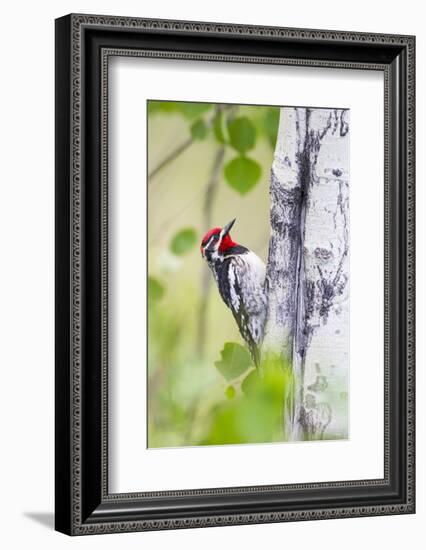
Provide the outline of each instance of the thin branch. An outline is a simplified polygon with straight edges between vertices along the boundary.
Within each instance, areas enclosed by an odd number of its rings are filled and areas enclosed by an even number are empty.
[[[220,179],[225,152],[225,147],[221,145],[218,149],[215,156],[210,177],[206,189],[204,200],[203,210],[204,228],[206,231],[212,227],[212,208]],[[209,270],[204,265],[201,280],[201,295],[198,316],[198,323],[197,352],[198,356],[202,357],[204,353],[206,335],[207,319],[208,294],[212,280]]]
[[[151,183],[151,180],[165,167],[172,162],[194,143],[195,139],[191,136],[190,136],[159,163],[148,175],[148,183]],[[220,111],[232,111],[235,107],[232,105],[217,105],[213,115],[206,123],[207,130],[211,128],[217,115],[218,115]]]
[[[182,153],[194,142],[194,138],[190,137],[184,142],[180,145],[161,161],[158,166],[151,171],[148,175],[148,182],[150,183],[153,178],[165,167],[172,162]]]

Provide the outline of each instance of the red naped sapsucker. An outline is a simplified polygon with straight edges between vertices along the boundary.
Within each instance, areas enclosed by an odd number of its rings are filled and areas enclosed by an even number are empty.
[[[232,240],[230,231],[235,222],[235,219],[222,228],[216,227],[207,232],[201,243],[201,252],[203,257],[207,262],[214,276],[220,294],[224,302],[231,310],[239,328],[241,334],[248,346],[256,367],[260,362],[260,344],[262,343],[267,312],[267,300],[264,288],[266,269],[264,262],[253,252]]]

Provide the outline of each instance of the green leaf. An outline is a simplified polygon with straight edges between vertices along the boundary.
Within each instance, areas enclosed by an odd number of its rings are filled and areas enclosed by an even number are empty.
[[[180,111],[180,105],[178,102],[170,101],[166,101],[148,100],[148,114],[153,114],[157,113],[168,114],[175,112],[175,113]]]
[[[225,165],[224,172],[226,179],[231,187],[242,195],[246,194],[248,192],[256,185],[260,178],[261,174],[261,166],[257,161],[243,156],[241,156],[232,160]]]
[[[268,140],[272,147],[275,148],[276,141],[278,132],[279,121],[280,115],[280,109],[277,107],[271,107],[266,110],[263,120],[264,129]]]
[[[200,118],[199,118],[191,125],[190,129],[191,135],[194,140],[202,140],[206,137],[208,129],[204,121]]]
[[[221,352],[221,359],[215,362],[215,366],[226,380],[232,380],[243,374],[246,370],[252,366],[252,361],[248,350],[243,346],[237,343],[231,342],[226,342]]]
[[[241,389],[245,395],[253,395],[256,391],[258,387],[260,381],[259,376],[257,370],[253,370],[245,377],[241,384]]]
[[[162,298],[165,293],[165,289],[163,285],[156,278],[149,276],[148,279],[148,300],[153,302],[158,301]]]
[[[214,105],[207,103],[178,102],[174,101],[166,101],[148,100],[148,114],[160,113],[165,114],[177,113],[189,119],[193,119],[198,117],[211,109]]]
[[[202,445],[217,444],[259,443],[263,442],[284,441],[288,439],[283,429],[285,417],[292,409],[294,401],[294,376],[289,362],[280,354],[269,353],[263,358],[260,371],[253,369],[244,374],[245,378],[242,384],[242,394],[237,393],[233,399],[224,399],[213,408],[211,412],[208,430],[201,441]]]
[[[227,387],[225,391],[225,394],[228,399],[232,399],[235,397],[236,393],[236,392],[235,388],[231,385]]]
[[[255,146],[256,138],[256,130],[253,124],[248,117],[238,117],[228,123],[228,130],[230,139],[230,143],[234,149],[241,153],[244,153],[250,150]]]
[[[191,250],[195,245],[197,241],[197,235],[196,231],[192,228],[185,228],[175,234],[170,244],[170,249],[173,253],[177,255],[181,255],[185,254]]]
[[[178,105],[180,105],[180,111],[186,118],[191,119],[198,117],[211,109],[213,105],[209,103],[200,103],[182,102]]]

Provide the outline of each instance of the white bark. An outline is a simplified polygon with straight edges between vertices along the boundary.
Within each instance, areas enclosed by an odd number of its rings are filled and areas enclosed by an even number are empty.
[[[333,433],[346,436],[346,396],[345,391],[348,369],[348,264],[349,259],[348,216],[349,128],[348,111],[342,110],[298,108],[282,108],[277,142],[270,180],[271,208],[271,232],[266,282],[269,308],[262,354],[269,352],[280,353],[292,366],[296,384],[295,395],[287,409],[286,420],[286,434],[289,439],[321,438],[332,423]]]

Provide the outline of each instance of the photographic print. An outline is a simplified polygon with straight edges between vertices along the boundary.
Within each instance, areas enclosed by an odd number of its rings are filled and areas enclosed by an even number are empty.
[[[148,100],[147,104],[148,160],[147,186],[148,200],[148,399],[147,416],[149,448],[348,439],[349,365],[349,292],[350,272],[349,205],[350,189],[349,164],[350,110],[342,108],[223,104]]]

